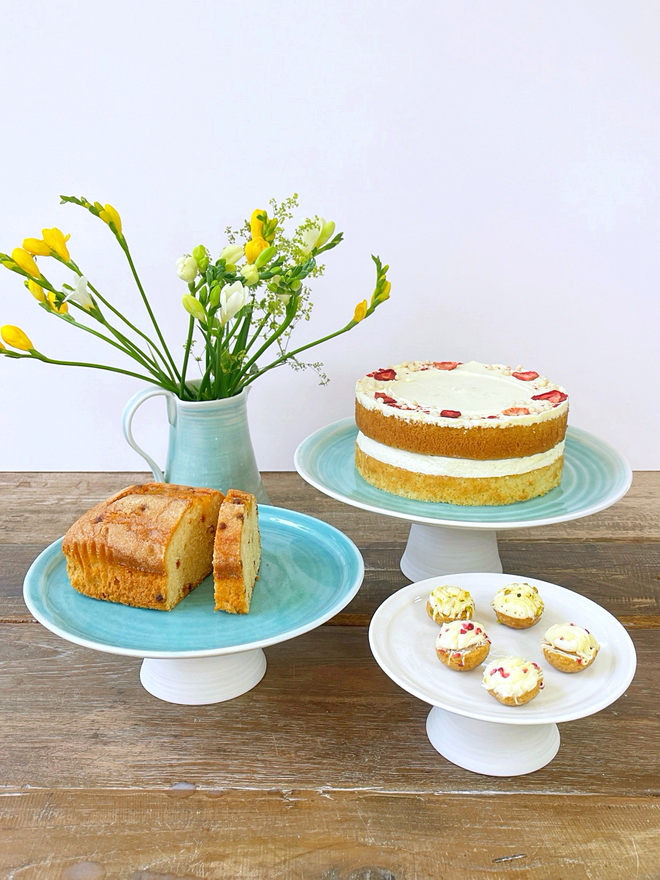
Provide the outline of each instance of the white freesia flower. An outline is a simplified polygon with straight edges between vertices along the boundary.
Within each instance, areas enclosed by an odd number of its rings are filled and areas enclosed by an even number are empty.
[[[73,301],[79,304],[80,306],[89,311],[95,305],[87,288],[87,280],[85,276],[75,276],[74,281],[74,289],[65,296],[64,301]]]
[[[178,277],[187,283],[191,283],[195,278],[198,272],[198,266],[196,260],[191,255],[185,255],[176,260],[176,269]]]
[[[247,264],[240,268],[240,273],[245,280],[246,283],[250,286],[256,285],[259,281],[259,272],[256,264]]]
[[[303,244],[302,251],[304,255],[308,256],[315,247],[320,247],[327,242],[334,232],[335,224],[332,220],[326,222],[324,218],[320,218],[316,225],[306,230],[302,234]]]
[[[239,261],[244,255],[244,250],[242,246],[238,245],[229,245],[223,249],[219,258],[225,260],[225,266],[228,271],[233,271]]]
[[[247,292],[240,281],[237,281],[232,284],[223,288],[220,295],[220,319],[223,326],[236,315],[245,304],[247,297]]]

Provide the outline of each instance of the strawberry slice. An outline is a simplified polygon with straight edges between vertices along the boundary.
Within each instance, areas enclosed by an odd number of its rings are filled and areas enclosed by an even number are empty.
[[[459,362],[449,361],[444,361],[442,362],[433,362],[433,364],[436,369],[448,371],[453,370],[459,365]]]
[[[440,416],[446,418],[458,418],[462,415],[460,411],[448,410],[443,410],[440,412]]]
[[[393,398],[387,395],[383,392],[376,392],[374,396],[376,399],[381,400],[384,404],[389,405],[394,405],[398,402]]]
[[[538,373],[534,371],[528,371],[524,372],[512,372],[512,376],[522,381],[531,381],[539,377]]]
[[[556,405],[566,400],[568,395],[556,389],[532,397],[531,400],[546,400]]]
[[[396,374],[395,370],[390,368],[386,369],[381,369],[368,374],[367,375],[374,378],[379,381],[390,381],[396,379]]]
[[[504,410],[502,412],[503,415],[526,415],[530,414],[530,410],[525,407],[511,407]]]

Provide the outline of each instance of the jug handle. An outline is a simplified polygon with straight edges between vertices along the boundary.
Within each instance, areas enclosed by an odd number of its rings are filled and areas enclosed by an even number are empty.
[[[171,423],[174,400],[170,391],[160,388],[145,389],[136,393],[128,402],[123,412],[122,423],[122,431],[127,442],[148,464],[157,482],[166,482],[163,471],[147,453],[136,443],[132,433],[132,420],[139,406],[147,399],[158,396],[165,396],[168,400],[168,415]]]

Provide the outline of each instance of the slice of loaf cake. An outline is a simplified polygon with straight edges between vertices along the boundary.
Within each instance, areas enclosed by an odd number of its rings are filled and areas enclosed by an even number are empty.
[[[213,549],[219,510],[224,497],[220,491],[161,483],[148,483],[143,485],[128,487],[84,514],[66,533],[62,548],[67,560],[67,571],[72,586],[80,592],[92,597],[139,607],[170,610],[212,571]]]
[[[256,497],[252,494],[230,489],[221,505],[217,526],[213,562],[215,609],[235,613],[249,613],[252,595],[261,560],[261,548]]]

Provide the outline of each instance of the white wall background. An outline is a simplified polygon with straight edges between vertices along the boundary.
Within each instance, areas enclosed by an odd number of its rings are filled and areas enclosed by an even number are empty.
[[[335,220],[347,240],[326,259],[326,276],[316,283],[314,319],[299,330],[300,343],[342,325],[373,287],[370,252],[391,264],[392,299],[358,329],[316,351],[332,381],[320,389],[314,375],[282,368],[258,381],[249,402],[257,458],[263,469],[293,469],[293,450],[312,430],[352,413],[354,379],[375,368],[419,357],[523,364],[566,386],[571,395],[571,422],[613,442],[638,470],[660,468],[659,365],[660,6],[648,0],[488,0],[276,2],[76,0],[30,5],[4,0],[0,33],[0,75],[2,79],[0,250],[7,252],[47,225],[71,232],[71,254],[95,284],[134,317],[140,307],[123,256],[105,226],[80,208],[58,205],[60,192],[110,202],[120,211],[133,254],[172,347],[183,341],[187,317],[179,304],[186,287],[174,276],[174,259],[202,241],[217,254],[226,224],[238,224],[255,208],[298,191],[303,215],[316,213]],[[145,467],[120,436],[121,410],[141,383],[120,376],[0,359],[0,470],[131,470]],[[0,322],[21,325],[39,349],[53,357],[92,361],[107,356],[104,346],[48,316],[25,291],[18,276],[2,270],[0,277]],[[164,460],[166,407],[159,400],[146,404],[135,428],[139,441]]]

